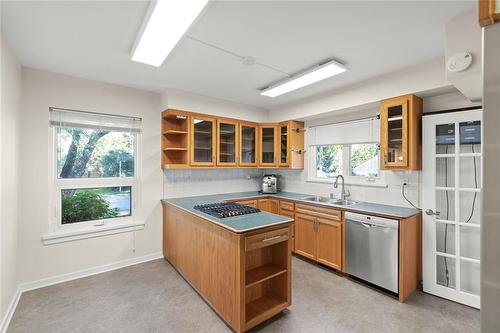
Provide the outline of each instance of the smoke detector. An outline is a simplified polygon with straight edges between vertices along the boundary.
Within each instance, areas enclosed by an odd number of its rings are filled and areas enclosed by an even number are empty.
[[[468,68],[469,68],[472,62],[472,54],[469,52],[462,52],[454,54],[448,59],[446,66],[448,71],[455,73],[464,71]]]

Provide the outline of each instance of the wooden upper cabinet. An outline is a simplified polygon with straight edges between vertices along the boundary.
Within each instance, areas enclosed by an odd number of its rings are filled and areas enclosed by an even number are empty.
[[[223,120],[217,119],[217,166],[236,166],[238,161],[238,122],[231,120]]]
[[[278,128],[279,132],[279,167],[282,167],[296,169],[304,169],[304,123],[296,121],[286,121],[279,124]]]
[[[381,102],[380,111],[380,135],[381,169],[412,170],[421,170],[421,144],[422,99],[414,95],[406,95],[400,97],[392,98]]]
[[[195,116],[191,116],[191,127],[190,129],[191,135],[190,164],[196,166],[214,166],[216,159],[216,122],[215,118],[193,115]]]
[[[254,123],[246,122],[239,122],[239,149],[238,160],[239,166],[252,167],[257,167],[258,145],[258,125]]]
[[[478,0],[478,20],[481,27],[485,27],[485,26],[500,22],[500,2],[497,0]]]
[[[162,112],[161,125],[162,130],[161,145],[162,156],[161,161],[161,168],[203,168],[224,167],[285,168],[304,169],[304,142],[303,123],[296,121],[288,121],[281,123],[268,123],[262,124],[229,118],[206,115],[182,110],[168,109]]]
[[[278,126],[275,124],[263,124],[259,126],[259,147],[260,157],[258,160],[258,165],[261,167],[276,167],[278,164],[278,147]]]
[[[162,143],[161,141],[162,151],[161,165],[163,168],[188,167],[189,165],[189,122],[190,116],[185,112],[178,110],[169,109],[162,113],[162,122],[161,126],[162,130]]]

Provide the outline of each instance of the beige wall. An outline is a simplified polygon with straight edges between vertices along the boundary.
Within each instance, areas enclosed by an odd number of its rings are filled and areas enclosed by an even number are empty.
[[[483,159],[484,185],[482,228],[481,233],[481,332],[500,332],[500,208],[499,204],[500,198],[499,176],[500,156],[500,133],[499,129],[500,123],[500,23],[484,27],[483,48],[484,79],[483,114],[484,145],[483,149],[484,155]]]
[[[162,174],[160,167],[160,94],[148,92],[36,70],[23,68],[23,74],[21,140],[21,174],[20,183],[21,197],[19,241],[19,277],[21,283],[33,281],[132,258],[161,252],[161,209],[159,200],[162,195]],[[145,229],[136,233],[136,252],[132,252],[133,232],[44,246],[40,238],[48,231],[48,204],[49,182],[48,159],[49,141],[48,110],[50,106],[142,117],[143,121],[142,149],[142,194],[143,218],[146,224]]]
[[[0,183],[1,187],[0,198],[0,298],[0,321],[3,319],[17,289],[18,237],[18,218],[17,214],[18,192],[17,188],[19,157],[19,127],[21,80],[21,67],[15,55],[2,37],[1,44],[1,93],[0,134]]]

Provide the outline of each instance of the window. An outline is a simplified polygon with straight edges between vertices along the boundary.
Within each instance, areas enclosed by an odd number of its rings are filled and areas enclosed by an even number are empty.
[[[134,222],[137,217],[139,190],[139,175],[140,119],[50,108],[50,122],[52,130],[51,142],[53,149],[51,156],[52,171],[51,175],[53,188],[51,202],[54,210],[48,234],[71,230],[92,229],[96,227],[122,227]]]
[[[334,178],[338,175],[343,173],[343,145],[323,145],[321,146],[316,146],[316,178]]]
[[[379,148],[377,143],[370,143],[366,144],[322,145],[315,147],[315,173],[314,178],[321,179],[333,179],[338,175],[342,175],[346,178],[350,177],[367,178],[372,180],[379,176]]]
[[[368,144],[354,144],[350,145],[350,176],[379,177],[379,145],[376,143],[370,143]]]
[[[379,170],[379,136],[380,122],[375,116],[370,118],[333,124],[328,124],[309,127],[306,133],[306,141],[309,147],[308,179],[311,181],[330,182],[339,175],[343,176],[346,182],[352,184],[378,186],[385,186]]]

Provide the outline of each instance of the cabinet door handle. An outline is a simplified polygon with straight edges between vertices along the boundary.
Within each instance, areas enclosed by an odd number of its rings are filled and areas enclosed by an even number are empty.
[[[263,239],[262,242],[267,242],[278,239],[282,236],[279,235],[277,236],[276,236],[268,238]]]

